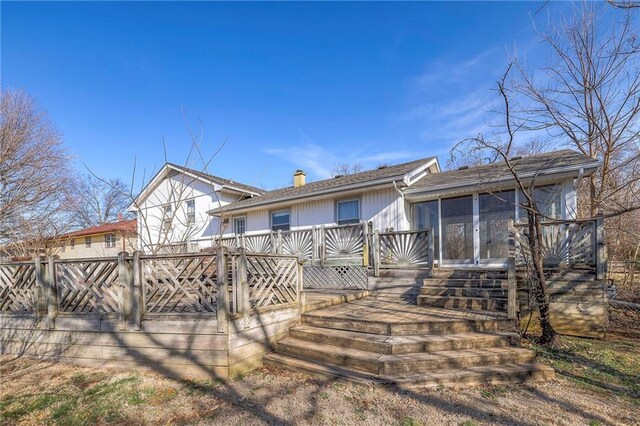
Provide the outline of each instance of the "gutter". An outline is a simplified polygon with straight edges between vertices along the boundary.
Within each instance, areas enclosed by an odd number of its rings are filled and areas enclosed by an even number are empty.
[[[523,173],[518,175],[518,176],[525,179],[536,175],[541,176],[545,176],[567,172],[583,170],[583,174],[585,169],[596,169],[600,166],[600,162],[592,162],[581,165],[568,167],[563,167],[551,169],[546,169],[540,170],[544,173],[538,173],[541,171]],[[476,186],[480,183],[477,181],[471,181],[467,180],[467,181],[430,187],[408,189],[404,194],[409,195],[419,193],[432,192],[458,188],[462,188],[468,186]],[[507,182],[515,180],[511,174],[506,177],[493,179],[483,182],[487,184]]]

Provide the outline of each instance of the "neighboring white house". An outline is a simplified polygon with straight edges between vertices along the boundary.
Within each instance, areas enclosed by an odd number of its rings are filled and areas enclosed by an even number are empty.
[[[167,162],[129,206],[129,210],[137,215],[139,246],[146,253],[195,251],[211,246],[215,238],[221,234],[222,224],[219,218],[210,216],[207,212],[211,210],[231,203],[260,195],[264,192],[257,188]]]
[[[503,162],[442,172],[436,157],[432,157],[396,165],[310,183],[305,183],[305,173],[299,170],[294,174],[294,185],[222,205],[208,211],[223,225],[221,234],[225,237],[241,234],[251,235],[280,230],[284,231],[305,229],[315,226],[370,222],[373,229],[381,231],[399,231],[434,228],[436,262],[440,264],[491,264],[503,262],[507,256],[507,224],[509,220],[518,221],[525,217],[519,205],[521,196],[511,173]],[[594,173],[600,165],[598,161],[569,150],[562,150],[511,160],[520,179],[527,185],[534,184],[537,204],[548,217],[560,219],[574,219],[577,211],[576,187],[581,179]]]

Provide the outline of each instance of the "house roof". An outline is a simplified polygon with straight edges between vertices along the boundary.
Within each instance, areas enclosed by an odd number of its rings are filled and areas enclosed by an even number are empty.
[[[112,233],[120,233],[133,234],[137,233],[137,219],[128,220],[111,223],[108,223],[71,232],[55,237],[55,239],[59,239],[70,238],[94,235]]]
[[[227,187],[245,192],[252,194],[261,194],[265,192],[265,191],[259,188],[238,182],[230,179],[224,178],[206,173],[193,169],[183,166],[178,165],[173,163],[166,163],[170,166],[175,169],[180,169],[187,172],[191,173],[201,178],[219,183]]]
[[[173,170],[190,176],[211,185],[213,183],[220,185],[227,189],[252,196],[262,194],[264,190],[252,186],[233,181],[233,180],[224,178],[172,163],[167,162],[154,176],[138,195],[128,208],[129,211],[134,211],[136,208],[162,180],[165,176]]]
[[[479,184],[513,180],[513,176],[504,161],[494,163],[426,175],[405,192],[409,194],[431,190],[438,190],[468,186],[475,186]],[[561,173],[573,170],[585,169],[585,175],[589,175],[599,167],[600,163],[596,160],[577,152],[570,150],[558,150],[524,157],[515,158],[510,161],[519,177],[526,178],[547,176],[552,174]]]
[[[376,169],[313,182],[297,187],[291,186],[266,192],[259,196],[237,201],[226,206],[211,210],[209,213],[213,214],[251,208],[257,206],[310,197],[323,194],[337,192],[349,188],[370,186],[405,179],[408,174],[422,167],[437,163],[437,157],[429,157],[391,166],[381,167]]]

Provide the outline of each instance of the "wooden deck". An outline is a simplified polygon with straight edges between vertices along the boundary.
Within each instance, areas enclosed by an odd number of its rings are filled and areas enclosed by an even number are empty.
[[[368,290],[356,289],[324,288],[319,288],[315,289],[305,289],[305,312],[307,312],[336,305],[369,296],[370,292]]]
[[[361,298],[356,298],[340,303],[315,312],[308,313],[309,316],[318,316],[349,320],[363,320],[381,322],[393,324],[454,321],[462,320],[479,321],[485,321],[507,318],[503,313],[448,309],[424,306],[417,306],[413,303],[398,298],[394,299],[383,297],[378,297],[374,294]]]

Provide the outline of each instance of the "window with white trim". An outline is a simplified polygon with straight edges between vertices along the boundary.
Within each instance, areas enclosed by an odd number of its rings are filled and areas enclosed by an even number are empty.
[[[285,210],[281,211],[271,212],[271,229],[275,231],[279,230],[286,231],[290,229],[290,210]]]
[[[360,208],[359,199],[351,199],[353,200],[336,201],[336,213],[337,221],[338,225],[354,224],[360,222]]]
[[[186,222],[188,227],[194,225],[195,223],[195,200],[187,200],[186,203]]]
[[[234,218],[233,222],[234,228],[234,233],[237,235],[241,235],[245,233],[246,231],[246,218],[244,217],[236,217],[238,218]]]
[[[162,220],[162,231],[169,231],[171,227],[172,222],[173,214],[172,206],[169,204],[162,206],[163,211]]]
[[[90,236],[89,237],[85,237],[85,247],[89,248],[91,247],[92,239]]]
[[[105,237],[105,245],[107,248],[111,248],[115,247],[116,243],[116,238],[115,234],[106,234]]]

